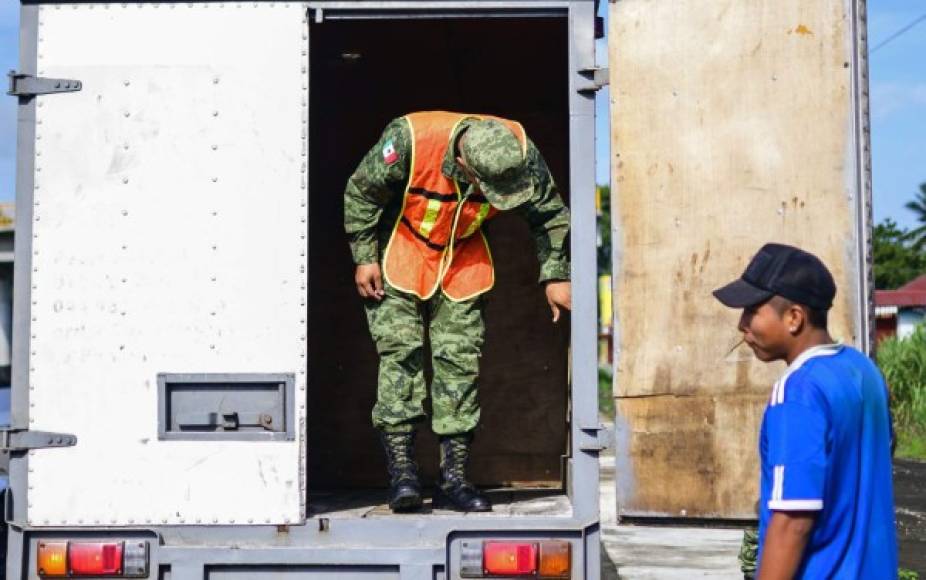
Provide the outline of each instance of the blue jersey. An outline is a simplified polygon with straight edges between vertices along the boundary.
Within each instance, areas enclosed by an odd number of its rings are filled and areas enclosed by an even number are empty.
[[[773,389],[763,420],[760,439],[761,479],[759,546],[759,561],[767,527],[775,510],[818,512],[797,577],[812,579],[889,579],[897,577],[897,554],[892,479],[891,430],[887,388],[879,371],[867,357],[853,348],[837,345],[822,345],[805,351],[792,363]]]

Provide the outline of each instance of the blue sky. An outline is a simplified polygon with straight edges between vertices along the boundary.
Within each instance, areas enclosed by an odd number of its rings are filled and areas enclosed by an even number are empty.
[[[11,201],[15,196],[15,179],[16,99],[6,95],[6,89],[0,90],[0,201]],[[0,74],[4,74],[8,71],[17,68],[18,56],[18,48],[19,2],[12,0],[0,0]],[[5,87],[5,78],[1,81]]]
[[[901,225],[909,227],[915,224],[915,216],[902,206],[916,194],[920,183],[926,182],[926,21],[922,21],[904,34],[870,55],[870,86],[874,209],[876,221],[890,216]],[[870,0],[868,5],[869,17],[869,41],[872,48],[909,23],[926,13],[926,2],[906,0]]]
[[[915,195],[919,184],[926,181],[926,21],[920,24],[871,55],[871,107],[874,209],[877,222],[889,216],[903,226],[913,226],[916,218],[902,206]],[[910,0],[869,0],[869,42],[873,46],[926,12],[926,2]],[[4,94],[0,96],[0,202],[14,199],[15,175],[15,99]],[[18,48],[18,2],[14,0],[0,0],[0,72],[17,68]],[[608,173],[604,160],[608,160],[607,139],[599,139],[598,150],[599,165],[596,172],[599,182],[606,182]],[[598,99],[599,135],[607,135],[607,91],[602,91]],[[598,61],[604,62],[604,48]]]

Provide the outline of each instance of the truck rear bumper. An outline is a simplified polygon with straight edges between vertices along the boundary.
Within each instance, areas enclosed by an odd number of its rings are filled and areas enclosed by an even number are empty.
[[[570,542],[573,579],[598,578],[598,522],[580,523],[573,519],[545,518],[486,520],[462,516],[454,518],[436,517],[404,517],[362,522],[344,520],[312,519],[303,526],[196,526],[133,530],[105,529],[56,530],[11,528],[7,579],[37,579],[36,554],[40,541],[147,541],[150,547],[149,578],[163,580],[233,580],[359,578],[411,580],[460,578],[461,543],[488,540],[521,541],[560,540]]]

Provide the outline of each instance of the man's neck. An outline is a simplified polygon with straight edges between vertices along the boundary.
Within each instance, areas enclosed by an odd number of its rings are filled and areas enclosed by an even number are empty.
[[[834,342],[826,329],[813,328],[797,336],[793,345],[789,348],[785,359],[788,366],[803,353],[808,350],[817,346],[831,344]]]

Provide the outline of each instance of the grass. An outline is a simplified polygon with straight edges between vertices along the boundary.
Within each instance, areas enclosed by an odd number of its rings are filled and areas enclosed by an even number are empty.
[[[920,324],[912,335],[903,339],[889,338],[878,345],[877,361],[891,390],[891,404],[897,439],[897,456],[926,460],[926,326]]]
[[[598,388],[599,414],[605,416],[609,421],[614,419],[615,410],[612,381],[613,375],[612,366],[600,366],[598,372]]]
[[[926,460],[926,435],[900,430],[897,435],[897,445],[895,455],[902,458],[921,460]]]

